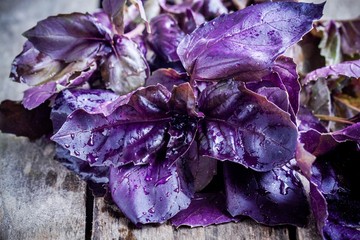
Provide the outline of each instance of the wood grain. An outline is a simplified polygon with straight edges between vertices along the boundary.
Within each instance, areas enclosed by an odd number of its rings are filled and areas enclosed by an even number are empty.
[[[0,162],[0,239],[4,240],[9,239],[83,239],[85,234],[85,184],[79,178],[52,159],[54,154],[54,145],[43,140],[39,140],[35,142],[29,142],[27,139],[5,134],[0,134],[0,155],[2,158]]]
[[[134,240],[138,239],[157,240],[181,240],[194,239],[199,240],[222,239],[245,239],[252,240],[256,239],[273,240],[278,240],[289,239],[289,230],[285,227],[278,227],[274,228],[263,226],[254,222],[255,221],[248,220],[238,223],[234,223],[222,224],[217,226],[201,227],[192,229],[183,227],[176,229],[169,225],[170,224],[145,226],[141,228],[137,228],[124,217],[115,206],[105,203],[103,198],[96,198],[94,203],[93,240],[108,239],[115,239]]]
[[[84,239],[85,233],[85,183],[72,173],[53,160],[53,144],[49,144],[43,141],[30,142],[26,139],[0,133],[0,240],[35,239]],[[98,6],[98,0],[63,0],[59,1],[37,0],[28,1],[18,0],[0,0],[0,26],[1,30],[0,39],[0,101],[5,99],[20,100],[22,96],[22,91],[27,87],[10,81],[8,77],[12,60],[22,50],[22,46],[25,40],[21,35],[24,31],[33,26],[40,20],[50,15],[76,11],[91,11]]]

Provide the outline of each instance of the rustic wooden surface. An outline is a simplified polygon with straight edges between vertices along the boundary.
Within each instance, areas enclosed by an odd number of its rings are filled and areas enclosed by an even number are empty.
[[[0,133],[0,240],[27,239],[92,239],[96,240],[105,239],[124,239],[128,240],[143,239],[195,239],[199,240],[208,239],[304,239],[319,239],[313,225],[306,229],[300,229],[284,227],[271,228],[260,225],[250,220],[235,224],[226,224],[194,229],[186,228],[174,229],[170,225],[154,226],[148,226],[141,229],[136,228],[115,208],[105,203],[102,198],[94,198],[87,196],[86,185],[75,175],[53,160],[54,149],[53,145],[44,140],[30,142],[24,138]],[[7,99],[17,100],[21,99],[24,86],[9,82],[8,75],[12,59],[21,51],[25,39],[21,37],[21,33],[35,25],[37,21],[51,15],[76,11],[91,11],[98,6],[98,0],[59,0],[55,1],[43,0],[0,0],[0,7],[0,101]],[[347,0],[358,6],[354,0]]]
[[[42,140],[30,143],[27,139],[4,134],[0,134],[0,155],[2,158],[0,165],[0,240],[14,239],[83,239],[85,234],[85,184],[75,175],[70,172],[65,170],[62,166],[52,159],[54,151],[53,144],[46,143]]]
[[[260,225],[250,220],[239,223],[234,223],[224,224],[217,226],[211,226],[203,228],[184,228],[174,229],[171,225],[151,226],[146,226],[140,229],[137,228],[132,224],[113,206],[105,204],[103,199],[95,199],[93,227],[93,239],[98,240],[103,239],[105,235],[107,239],[121,239],[132,240],[136,239],[159,240],[181,240],[194,239],[198,240],[223,239],[247,239],[282,240],[289,239],[289,230],[285,227],[281,227],[273,228]]]
[[[86,226],[86,185],[75,175],[68,171],[57,162],[52,160],[54,152],[53,145],[42,140],[31,142],[24,138],[0,133],[0,240],[45,239],[84,239]],[[75,1],[69,0],[52,1],[46,0],[0,0],[0,101],[5,99],[20,100],[22,96],[23,86],[9,81],[8,77],[12,59],[22,50],[22,46],[25,40],[21,35],[24,31],[35,25],[37,21],[56,14],[77,11],[91,11],[98,6],[98,0],[79,0]]]

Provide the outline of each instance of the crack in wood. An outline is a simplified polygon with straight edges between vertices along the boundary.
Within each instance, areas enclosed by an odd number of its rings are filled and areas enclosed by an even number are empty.
[[[297,240],[296,227],[292,226],[289,226],[288,229],[288,234],[289,240]]]
[[[94,208],[94,197],[90,188],[88,184],[87,183],[86,190],[86,211],[85,230],[85,240],[91,240],[92,238],[92,233],[93,229],[92,228],[93,224]]]

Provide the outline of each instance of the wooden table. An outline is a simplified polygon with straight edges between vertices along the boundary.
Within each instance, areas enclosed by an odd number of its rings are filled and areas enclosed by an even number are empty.
[[[174,229],[171,225],[147,226],[141,229],[137,229],[114,207],[106,204],[102,198],[94,198],[87,190],[87,185],[75,175],[53,160],[54,146],[45,140],[39,140],[32,142],[25,138],[0,133],[0,240],[35,239],[124,239],[128,240],[141,239],[194,239],[198,240],[207,239],[319,239],[313,228],[301,229],[287,226],[272,228],[260,225],[250,220],[235,224],[233,223],[194,229],[186,228]],[[98,5],[98,0],[0,0],[0,100],[8,99],[17,100],[21,99],[24,86],[13,83],[8,79],[11,61],[21,50],[25,40],[20,33],[35,25],[37,21],[51,15],[76,11],[93,11]]]

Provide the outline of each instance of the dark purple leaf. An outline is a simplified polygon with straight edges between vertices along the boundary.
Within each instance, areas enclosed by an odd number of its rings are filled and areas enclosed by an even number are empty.
[[[90,113],[97,113],[102,111],[102,108],[106,108],[107,103],[112,102],[119,97],[113,92],[102,90],[87,90],[81,89],[77,90],[73,89],[74,90],[66,90],[60,93],[53,104],[51,114],[51,119],[53,124],[54,132],[58,131],[66,120],[69,114],[78,109],[82,109]],[[103,187],[108,183],[109,167],[103,166],[90,166],[90,163],[70,155],[69,151],[61,146],[57,145],[55,159],[67,168],[73,171],[77,174],[91,186],[93,194],[97,196],[103,196],[106,191]]]
[[[305,226],[309,212],[307,200],[301,181],[296,176],[294,171],[285,166],[281,168],[276,168],[268,172],[256,172],[234,163],[225,163],[224,168],[226,193],[227,197],[227,206],[228,210],[232,216],[243,215],[248,216],[261,223],[269,225],[289,224],[299,226]]]
[[[310,190],[309,194],[310,202],[312,213],[316,219],[317,227],[319,231],[321,236],[323,237],[323,232],[322,230],[325,225],[327,217],[328,219],[327,203],[325,198],[314,183],[310,182]]]
[[[110,179],[110,188],[113,200],[125,215],[134,223],[162,223],[172,217],[180,211],[187,208],[189,206],[193,193],[192,187],[188,184],[188,180],[185,177],[183,167],[180,162],[171,165],[164,159],[158,159],[151,164],[140,166],[129,165],[118,168],[111,168]]]
[[[150,25],[152,30],[148,37],[148,40],[151,45],[153,50],[159,55],[167,61],[172,62],[179,60],[176,50],[178,45],[185,35],[179,27],[177,22],[171,15],[167,14],[161,14],[151,20]]]
[[[358,184],[359,180],[358,170],[360,166],[360,152],[356,149],[356,145],[352,143],[339,144],[335,149],[320,157],[316,160],[312,168],[313,174],[311,180],[313,188],[310,192],[311,198],[318,201],[312,201],[312,207],[318,222],[319,229],[326,239],[352,239],[347,237],[351,236],[356,238],[360,236],[360,232],[358,229],[360,225],[359,221],[360,217],[360,189]]]
[[[324,233],[324,238],[327,239],[331,239],[335,240],[342,239],[346,240],[359,239],[360,237],[360,232],[358,229],[350,227],[344,226],[330,222],[326,225],[325,226],[323,231]]]
[[[144,89],[140,89],[125,96],[116,101],[114,107],[110,106],[112,109],[109,114],[104,108],[104,114],[92,114],[82,110],[78,110],[71,114],[60,130],[53,136],[53,140],[66,148],[70,150],[71,155],[94,164],[95,162],[119,165],[131,162],[139,164],[143,164],[152,160],[165,143],[165,133],[168,128],[168,124],[170,117],[166,115],[167,103],[170,97],[170,93],[163,86],[151,86]],[[117,102],[121,102],[117,107]]]
[[[333,132],[332,135],[335,140],[339,142],[351,141],[355,141],[360,147],[360,123],[356,123],[356,124],[351,125],[343,129]]]
[[[300,99],[299,101],[300,88],[301,90],[300,84],[298,80],[298,76],[296,68],[296,65],[291,58],[280,56],[280,57],[276,59],[274,66],[273,65],[272,70],[276,72],[279,76],[280,80],[285,88],[289,96],[289,98],[290,104],[294,113],[297,114],[297,113],[299,109],[299,105]]]
[[[172,95],[169,101],[169,106],[171,110],[179,114],[187,115],[189,117],[201,117],[202,115],[197,112],[196,108],[197,102],[195,98],[194,91],[188,82],[180,85],[173,88]]]
[[[146,86],[160,84],[164,86],[170,91],[172,90],[175,85],[179,85],[183,83],[188,82],[188,77],[186,73],[180,73],[173,69],[169,68],[165,69],[166,68],[160,68],[152,73],[152,74],[146,81]]]
[[[149,74],[149,71],[147,63],[142,53],[138,47],[136,43],[124,36],[115,35],[114,40],[114,52],[109,55],[105,61],[101,66],[102,76],[108,87],[115,92],[121,94],[125,94],[140,87],[144,85],[145,81]]]
[[[338,143],[334,138],[331,133],[321,133],[315,130],[311,129],[305,132],[300,132],[300,136],[299,141],[304,144],[304,147],[307,151],[316,156],[319,156],[327,152],[336,146]]]
[[[96,63],[93,61],[85,62],[87,61],[80,61],[67,64],[64,68],[53,76],[42,83],[42,85],[32,87],[24,92],[23,105],[28,109],[32,109],[38,106],[44,102],[55,94],[65,89],[70,88],[81,86],[92,76],[97,67]]]
[[[6,133],[10,133],[14,134],[18,136],[23,136],[27,137],[32,140],[39,138],[44,135],[52,132],[52,127],[51,122],[49,118],[51,109],[49,108],[47,102],[31,110],[25,109],[23,105],[17,102],[15,102],[8,100],[6,100],[0,103],[0,128],[1,132]]]
[[[204,115],[196,111],[196,100],[194,94],[194,90],[191,88],[189,83],[185,83],[180,85],[173,88],[172,95],[168,103],[169,109],[172,113],[172,116],[168,133],[170,138],[167,144],[167,150],[165,157],[169,162],[173,163],[189,149],[193,142],[195,136],[197,132],[198,124],[198,119]]]
[[[199,109],[206,116],[200,132],[200,144],[199,148],[200,154],[222,160],[228,160],[242,164],[258,171],[267,171],[284,164],[294,157],[297,139],[297,131],[295,126],[290,119],[289,114],[283,111],[270,102],[264,97],[257,94],[245,88],[242,84],[232,81],[221,82],[214,86],[206,88],[200,95],[199,104]]]
[[[304,144],[304,148],[310,153],[317,156],[321,155],[327,152],[337,145],[336,141],[333,137],[321,123],[320,120],[313,115],[310,110],[304,107],[300,107],[300,110],[297,116],[298,120],[298,126],[300,134],[299,141]]]
[[[234,76],[239,77],[243,73],[248,74],[249,71],[260,71],[270,67],[274,60],[289,47],[301,39],[303,35],[312,29],[312,21],[321,17],[324,4],[317,5],[313,4],[301,3],[280,2],[278,3],[266,3],[248,7],[243,10],[227,15],[223,15],[203,25],[190,34],[185,37],[178,47],[178,54],[186,70],[191,74],[193,79],[202,80],[213,80],[226,79]],[[250,81],[253,79],[241,79],[246,81]]]
[[[295,75],[289,74],[291,70],[285,70],[285,68],[279,68],[275,65],[270,73],[262,77],[260,82],[254,82],[246,83],[246,87],[259,94],[266,97],[269,101],[273,103],[283,110],[291,115],[291,119],[295,124],[296,114],[294,108],[295,106],[296,112],[299,104],[299,98],[300,86],[297,80],[296,70],[294,67]],[[289,104],[291,99],[291,101],[294,105]],[[280,72],[276,72],[275,69],[279,71]]]
[[[287,112],[289,111],[289,100],[287,92],[279,88],[275,87],[262,87],[258,89],[257,88],[256,93],[267,98],[267,100],[273,103],[278,107],[284,111]]]
[[[195,192],[198,192],[202,190],[210,183],[213,178],[217,173],[217,163],[218,163],[217,159],[206,157],[199,155],[198,148],[198,144],[195,140],[189,149],[186,156],[184,157],[186,163],[189,167],[191,173],[193,177],[194,186]]]
[[[66,90],[61,92],[56,99],[52,107],[51,115],[51,119],[53,123],[54,132],[58,131],[66,120],[67,116],[77,109],[82,109],[89,113],[101,113],[108,103],[115,101],[119,96],[112,92],[104,90],[96,89],[87,90],[83,89],[74,89],[70,90]]]
[[[111,164],[117,166],[132,162],[136,164],[143,164],[154,161],[157,155],[163,152],[167,162],[174,162],[185,153],[190,146],[196,133],[197,125],[197,119],[193,116],[184,115],[183,112],[188,110],[188,106],[173,103],[175,98],[181,103],[181,99],[191,98],[188,91],[184,91],[182,95],[177,93],[177,89],[175,87],[172,95],[165,87],[158,85],[139,89],[125,96],[118,98],[115,102],[107,104],[105,108],[102,109],[102,113],[93,114],[82,110],[78,110],[71,114],[60,130],[53,136],[53,140],[69,150],[71,155],[87,161],[93,164]],[[187,89],[180,85],[179,89]],[[194,113],[190,108],[189,113]],[[190,88],[189,84],[186,85]]]
[[[297,118],[299,122],[298,126],[299,130],[300,131],[305,132],[309,130],[315,130],[319,132],[320,133],[326,133],[328,132],[326,128],[323,126],[318,118],[314,116],[312,112],[307,108],[303,106],[301,106],[297,115]]]
[[[300,134],[299,141],[304,144],[304,149],[313,155],[318,156],[325,153],[338,144],[335,140],[327,130],[320,122],[318,118],[313,115],[310,110],[304,107],[301,107],[298,115],[297,115],[299,134]]]
[[[223,203],[226,201],[225,196],[221,193],[197,193],[191,201],[189,207],[181,211],[171,219],[171,223],[177,228],[181,226],[200,227],[204,227],[215,224],[220,224],[230,222],[236,222],[240,221],[240,217],[233,217],[227,212],[226,205]]]
[[[68,63],[51,59],[51,58],[35,49],[31,42],[27,41],[24,45],[23,51],[15,59],[12,64],[12,68],[10,76],[15,81],[24,83],[33,87],[25,91],[23,101],[24,106],[29,109],[32,109],[44,102],[55,94],[67,88],[77,87],[83,85],[89,80],[90,80],[97,67],[95,60],[91,59]]]
[[[304,144],[304,147],[307,151],[316,156],[319,156],[329,151],[342,142],[350,141],[354,141],[360,144],[360,123],[356,123],[342,129],[332,132],[328,132],[325,128],[320,122],[309,110],[302,107],[298,115],[300,135],[299,141]]]
[[[339,77],[340,76],[344,76],[356,78],[360,78],[360,60],[355,60],[353,61],[349,61],[337,64],[331,66],[327,66],[313,71],[306,75],[302,82],[303,84],[307,84],[311,81],[318,80],[316,79],[323,78],[327,78],[331,76],[335,78]]]
[[[124,32],[124,9],[126,1],[124,0],[103,0],[102,5],[103,8],[109,17],[112,23],[113,23],[118,34],[123,34]]]
[[[275,62],[271,68],[271,72],[266,75],[262,77],[260,82],[251,82],[246,84],[247,87],[256,92],[268,98],[268,100],[272,102],[279,107],[285,111],[291,114],[291,120],[295,123],[296,116],[295,116],[299,108],[299,101],[300,85],[298,81],[298,77],[296,69],[296,66],[292,60],[292,59],[282,56],[280,56]],[[269,96],[270,91],[274,93]],[[273,91],[270,90],[272,87]]]
[[[43,85],[33,87],[25,91],[24,94],[22,103],[26,109],[32,110],[33,109],[41,105],[42,104],[57,92],[56,89],[56,83],[54,82],[49,82]]]
[[[140,51],[143,55],[144,56],[146,56],[148,51],[148,47],[146,43],[145,36],[141,35],[138,35],[131,38],[131,40],[135,42],[137,45]]]
[[[357,18],[357,19],[339,22],[341,23],[339,31],[341,36],[341,48],[343,53],[348,55],[353,56],[360,53],[360,33],[359,35],[360,29],[360,18]]]
[[[37,23],[35,27],[25,32],[24,35],[39,51],[48,55],[53,59],[58,60],[62,60],[69,62],[80,60],[94,56],[100,52],[106,42],[108,37],[108,33],[106,28],[99,24],[96,18],[89,14],[75,13],[70,14],[64,14],[50,17]]]

